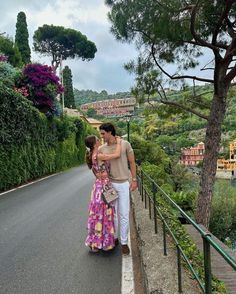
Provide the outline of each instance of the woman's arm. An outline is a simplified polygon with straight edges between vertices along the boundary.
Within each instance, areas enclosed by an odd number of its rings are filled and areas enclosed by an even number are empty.
[[[100,160],[109,160],[117,158],[119,158],[121,154],[121,140],[118,136],[117,139],[117,143],[115,152],[111,154],[107,154],[99,153],[97,155],[97,159]]]

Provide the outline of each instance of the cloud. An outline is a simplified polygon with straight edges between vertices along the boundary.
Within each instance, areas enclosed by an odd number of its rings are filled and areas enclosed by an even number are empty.
[[[34,0],[8,0],[1,4],[0,20],[0,32],[7,32],[10,36],[14,37],[15,33],[15,27],[17,15],[20,11],[24,11],[26,14],[29,33],[29,40],[32,48],[32,40],[34,31],[40,26],[47,24],[59,25],[81,31],[87,38],[95,43],[98,50],[94,59],[90,62],[82,61],[77,59],[71,60],[67,60],[63,63],[69,66],[72,70],[74,86],[80,89],[90,89],[98,91],[105,89],[110,93],[114,93],[120,91],[129,91],[133,83],[133,77],[128,74],[123,68],[123,64],[134,58],[137,54],[134,46],[121,43],[115,40],[110,31],[110,25],[108,21],[107,14],[109,9],[104,4],[104,0],[57,0],[52,1],[42,0],[38,1]],[[32,51],[32,60],[43,63],[50,64],[50,59],[42,56]]]

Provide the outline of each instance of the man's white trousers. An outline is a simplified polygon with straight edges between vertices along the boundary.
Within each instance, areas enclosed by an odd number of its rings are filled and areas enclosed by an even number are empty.
[[[117,238],[118,236],[118,229],[120,226],[120,240],[122,245],[127,244],[128,244],[129,221],[130,202],[129,189],[129,183],[128,181],[120,183],[116,183],[112,182],[112,184],[115,189],[118,193],[119,197],[118,198],[115,202],[115,207],[116,213],[114,223],[115,221],[115,234]]]

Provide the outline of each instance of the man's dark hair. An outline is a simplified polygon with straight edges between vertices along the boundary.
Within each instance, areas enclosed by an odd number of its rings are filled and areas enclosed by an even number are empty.
[[[103,130],[107,132],[112,132],[110,133],[114,136],[116,136],[116,131],[114,125],[111,123],[104,123],[100,125],[99,128],[101,130]]]

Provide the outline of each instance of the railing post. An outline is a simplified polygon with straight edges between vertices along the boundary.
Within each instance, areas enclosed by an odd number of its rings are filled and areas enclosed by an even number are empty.
[[[147,196],[146,189],[144,189],[144,194],[145,206],[145,210],[147,207]]]
[[[163,243],[164,247],[163,245],[164,251],[164,255],[167,256],[167,252],[166,239],[166,227],[164,221],[163,222]]]
[[[149,208],[149,219],[153,218],[152,217],[151,208],[151,201],[150,196],[148,196]]]
[[[157,219],[156,204],[156,198],[157,190],[156,186],[154,182],[152,182],[152,186],[153,198],[153,210],[154,220],[155,234],[157,234]]]
[[[203,237],[203,242],[204,260],[204,264],[205,282],[205,293],[207,294],[211,294],[212,292],[212,282],[211,265],[211,258],[210,245],[207,239],[206,240],[206,236],[210,236],[210,234],[206,234],[206,235],[201,237]]]
[[[141,187],[140,189],[140,183],[141,181],[139,175],[137,178],[138,190],[140,194]]]
[[[143,172],[141,169],[141,184],[142,182],[141,189],[141,197],[143,202],[143,196],[144,188],[143,184],[144,178],[143,180],[144,176],[143,178]]]
[[[177,250],[177,257],[178,273],[178,289],[179,293],[182,293],[182,279],[181,264],[181,256],[180,251],[178,243],[176,246]]]

